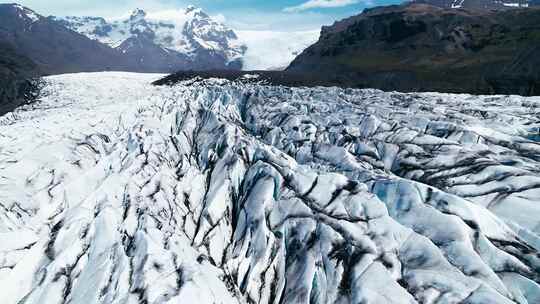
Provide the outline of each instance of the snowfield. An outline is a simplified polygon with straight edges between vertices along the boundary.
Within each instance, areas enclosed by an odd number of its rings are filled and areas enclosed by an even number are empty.
[[[249,71],[260,70],[283,70],[288,67],[291,62],[300,54],[311,45],[315,43],[319,38],[320,34],[320,30],[308,31],[274,32],[276,31],[250,31],[244,30],[242,31],[236,31],[240,41],[247,47],[246,51],[242,59],[243,63],[243,70]]]
[[[158,88],[149,84],[163,75],[118,73],[96,73],[50,76],[40,102],[0,118],[0,303],[74,303],[398,303],[540,303],[540,97],[407,94],[332,88],[292,88],[233,83],[217,80]]]

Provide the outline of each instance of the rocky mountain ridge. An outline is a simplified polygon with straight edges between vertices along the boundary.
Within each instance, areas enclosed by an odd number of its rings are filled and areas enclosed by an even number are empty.
[[[323,28],[320,40],[307,49],[293,61],[286,72],[303,75],[316,75],[307,81],[320,84],[378,88],[386,90],[454,92],[459,93],[540,95],[540,9],[533,8],[497,11],[485,10],[446,9],[428,5],[415,3],[370,9],[359,15],[337,22],[332,26]]]
[[[101,71],[109,69],[118,70],[130,70],[122,54],[96,41],[92,41],[84,36],[70,30],[60,24],[40,15],[25,7],[15,4],[0,4],[0,42],[10,46],[15,52],[32,60],[38,67],[42,74],[51,74],[86,71]]]
[[[199,9],[189,7],[182,16],[185,20],[180,27],[164,22],[154,23],[145,19],[146,13],[138,9],[126,20],[110,25],[100,18],[80,18],[76,17],[65,19],[41,16],[30,9],[16,4],[0,4],[0,42],[11,45],[13,49],[35,62],[43,74],[53,74],[70,72],[114,70],[119,71],[148,72],[171,72],[181,70],[238,69],[242,67],[241,57],[245,51],[245,47],[237,42],[237,38],[233,32],[211,18]],[[109,38],[97,39],[105,36]],[[112,33],[115,28],[119,29]]]
[[[413,0],[412,2],[432,5],[444,8],[463,9],[498,10],[514,9],[519,8],[524,8],[536,6],[540,3],[534,0]]]

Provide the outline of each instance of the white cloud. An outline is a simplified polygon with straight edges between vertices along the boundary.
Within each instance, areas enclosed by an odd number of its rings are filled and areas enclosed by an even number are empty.
[[[219,13],[211,16],[213,20],[214,20],[220,23],[225,23],[223,24],[227,23],[227,19],[225,15],[223,14]]]
[[[286,12],[298,12],[316,8],[329,8],[342,7],[354,4],[360,3],[362,0],[310,0],[299,5],[290,7],[287,7],[283,10]]]
[[[147,17],[150,19],[156,20],[171,21],[175,20],[183,16],[184,16],[184,9],[171,9],[169,10],[153,10],[147,11]],[[126,17],[125,15],[124,18]]]

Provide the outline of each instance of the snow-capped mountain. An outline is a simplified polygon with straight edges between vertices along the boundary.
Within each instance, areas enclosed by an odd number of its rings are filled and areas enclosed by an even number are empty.
[[[539,97],[416,94],[332,88],[293,88],[234,83],[222,80],[187,81],[168,88],[149,85],[157,75],[116,73],[49,76],[41,102],[0,118],[0,291],[2,304],[69,303],[73,304],[184,303],[395,303],[540,304],[540,124]]]
[[[171,72],[182,70],[236,69],[242,68],[241,56],[245,53],[245,47],[239,43],[234,33],[213,20],[199,9],[191,7],[184,11],[175,13],[178,20],[168,23],[163,21],[155,22],[147,19],[143,11],[137,10],[127,19],[110,23],[101,18],[87,17],[71,17],[64,19],[53,17],[44,17],[25,7],[15,4],[0,4],[0,42],[8,45],[21,54],[34,61],[42,73],[49,74],[98,71]]]
[[[102,71],[110,69],[115,70],[132,70],[122,54],[109,47],[70,30],[55,21],[40,15],[28,8],[15,4],[0,4],[0,43],[8,46],[20,56],[26,57],[35,63],[41,73],[48,74],[79,72]]]
[[[30,23],[30,24],[39,21],[42,17],[40,16],[30,9],[21,5],[17,4],[2,4],[2,8],[3,10],[8,9],[12,9],[10,10],[14,11],[17,16],[17,17]]]
[[[320,30],[288,32],[233,30],[222,23],[215,20],[199,8],[190,6],[183,11],[171,11],[147,13],[141,9],[134,10],[129,17],[109,21],[100,17],[74,17],[54,18],[70,28],[92,39],[97,40],[130,55],[147,60],[154,53],[158,53],[164,65],[168,61],[174,61],[171,55],[182,57],[194,64],[198,62],[210,61],[216,64],[223,61],[226,66],[236,69],[253,70],[285,69],[294,58],[306,48],[318,40]],[[144,55],[140,54],[142,49],[146,49]]]
[[[199,8],[190,6],[182,11],[177,11],[168,18],[172,20],[154,19],[144,11],[139,9],[134,10],[129,17],[118,20],[109,21],[99,17],[53,17],[69,28],[86,36],[115,48],[139,61],[155,61],[157,65],[170,65],[172,69],[197,69],[222,68],[241,69],[241,59],[245,52],[246,47],[239,42],[236,33],[208,15]]]

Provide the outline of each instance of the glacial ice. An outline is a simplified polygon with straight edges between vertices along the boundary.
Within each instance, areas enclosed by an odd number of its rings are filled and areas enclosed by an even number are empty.
[[[211,80],[160,88],[149,84],[162,75],[119,73],[85,73],[49,77],[41,101],[0,118],[0,292],[3,303],[399,303],[540,303],[540,144],[537,139],[540,126],[540,98],[404,93],[332,88],[289,88]]]

